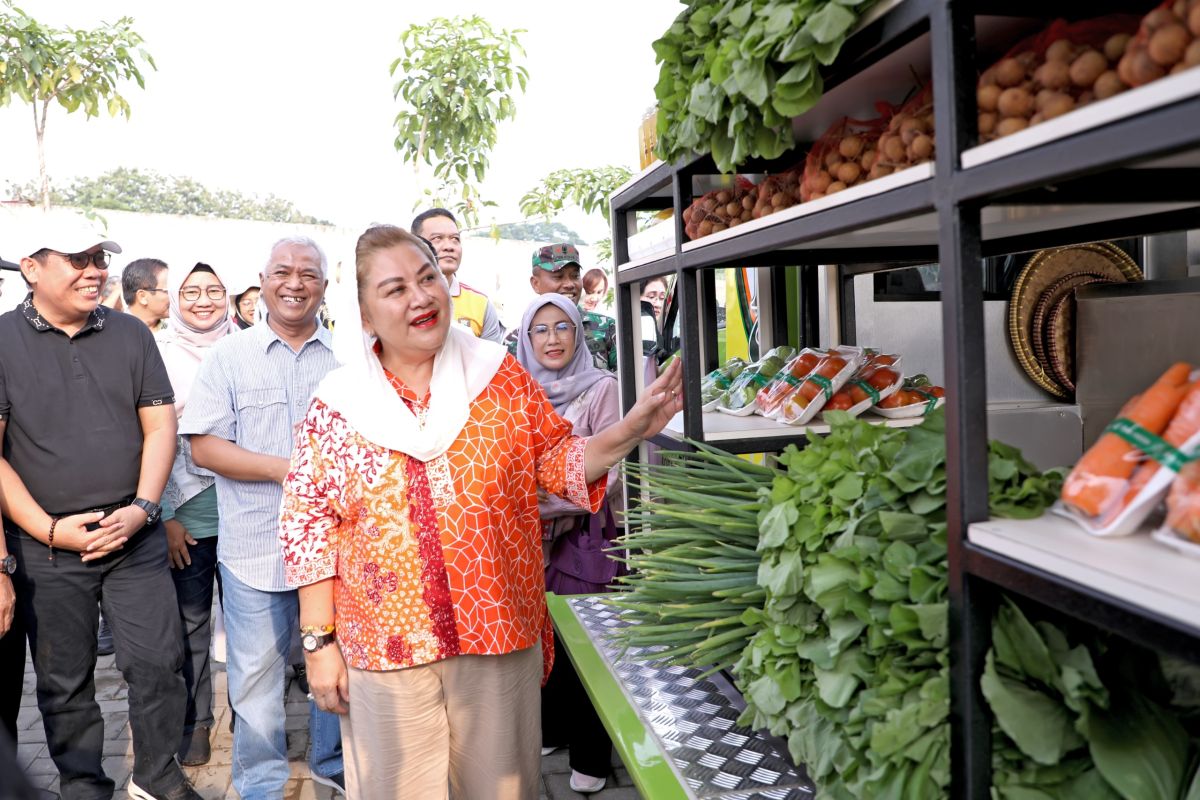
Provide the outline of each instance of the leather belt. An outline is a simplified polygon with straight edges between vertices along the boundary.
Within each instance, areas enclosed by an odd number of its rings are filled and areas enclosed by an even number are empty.
[[[131,505],[134,497],[130,496],[114,504],[71,512],[67,514],[58,515],[60,518],[80,514],[103,512],[104,518],[119,509]]]

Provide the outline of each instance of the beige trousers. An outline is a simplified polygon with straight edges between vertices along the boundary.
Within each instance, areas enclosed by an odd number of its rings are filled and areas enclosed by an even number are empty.
[[[384,672],[349,669],[349,713],[341,718],[347,797],[351,800],[440,800],[537,800],[540,783],[540,685],[542,669],[541,646],[499,656],[462,655],[429,665]]]

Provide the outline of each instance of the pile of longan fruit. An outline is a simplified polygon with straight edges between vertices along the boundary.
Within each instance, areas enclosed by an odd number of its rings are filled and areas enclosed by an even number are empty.
[[[683,213],[685,231],[689,239],[693,240],[734,227],[752,219],[752,213],[757,195],[756,187],[749,188],[737,186],[732,188],[714,190],[695,200]]]
[[[756,188],[756,199],[751,208],[752,218],[757,219],[796,205],[802,201],[801,182],[803,170],[801,165],[767,177]]]
[[[1118,74],[1126,84],[1137,87],[1170,74],[1175,74],[1200,64],[1200,0],[1175,0],[1150,12],[1142,21],[1138,35],[1131,41],[1118,65]]]
[[[845,121],[825,134],[809,154],[801,187],[802,200],[806,202],[834,194],[868,180],[879,157],[877,146],[879,133],[874,129],[854,126]]]
[[[1109,37],[1099,49],[1086,44],[1077,44],[1064,37],[1051,42],[1041,57],[1029,49],[1002,60],[982,73],[977,89],[979,135],[982,142],[1013,134],[1030,126],[1060,116],[1083,105],[1113,96],[1129,88],[1116,71],[1131,38],[1129,33],[1116,33]]]

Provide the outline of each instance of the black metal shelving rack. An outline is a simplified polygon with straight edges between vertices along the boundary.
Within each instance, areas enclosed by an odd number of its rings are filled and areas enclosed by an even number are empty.
[[[990,719],[979,688],[992,608],[1001,589],[1157,649],[1200,662],[1200,621],[1191,624],[969,542],[968,526],[987,520],[987,432],[983,297],[979,264],[982,257],[1091,241],[1200,227],[1200,70],[1192,70],[1196,90],[992,160],[964,168],[962,157],[976,145],[977,34],[982,18],[1025,19],[1038,24],[1057,17],[1093,17],[1112,12],[1146,13],[1156,2],[964,2],[957,0],[899,0],[854,33],[826,77],[827,92],[904,47],[927,43],[934,89],[937,150],[933,174],[903,186],[740,233],[735,229],[686,247],[681,212],[692,202],[693,177],[716,173],[708,155],[652,167],[611,197],[613,249],[616,264],[623,406],[628,409],[636,399],[635,374],[641,363],[637,322],[638,284],[655,275],[675,275],[680,313],[680,342],[687,388],[683,432],[689,439],[706,439],[697,389],[702,375],[716,366],[714,269],[733,266],[798,267],[801,271],[801,304],[810,302],[817,264],[838,264],[841,279],[888,264],[938,261],[942,270],[942,321],[947,402],[950,641],[952,681],[952,792],[954,798],[987,798],[990,792]],[[626,266],[632,211],[675,209],[675,250]],[[771,452],[800,437],[784,428],[778,436],[723,439],[715,444],[735,452]],[[994,224],[1000,209],[1050,206],[1064,212],[1023,228]],[[854,234],[899,221],[912,221],[921,235],[863,241]],[[743,164],[742,172],[755,173],[790,166],[807,150],[805,144],[775,162]],[[658,440],[667,447],[681,447],[677,437]]]

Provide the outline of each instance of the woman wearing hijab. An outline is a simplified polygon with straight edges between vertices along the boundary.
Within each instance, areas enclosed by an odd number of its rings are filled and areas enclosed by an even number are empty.
[[[545,294],[534,299],[524,314],[518,336],[517,360],[543,388],[556,413],[572,424],[574,436],[588,437],[616,424],[620,418],[617,377],[597,367],[581,335],[582,321],[579,309],[570,299],[558,294]],[[547,588],[560,594],[603,593],[616,574],[617,563],[605,550],[616,533],[611,504],[621,507],[618,474],[616,467],[609,474],[605,508],[593,515],[557,497],[544,497],[539,503],[545,557]],[[561,745],[569,747],[570,788],[582,794],[603,790],[610,767],[611,742],[568,658],[556,659],[542,694],[542,740],[544,756]]]
[[[209,735],[214,723],[209,654],[213,584],[216,577],[218,517],[215,477],[193,463],[186,437],[181,437],[162,503],[169,558],[182,623],[185,651],[183,671],[188,693],[184,731],[177,755],[185,767],[206,764],[211,756]],[[211,266],[198,262],[189,272],[173,269],[168,272],[169,324],[158,336],[158,344],[175,394],[177,415],[182,416],[203,357],[217,341],[236,330],[230,315],[226,285]]]
[[[256,319],[256,310],[260,293],[260,286],[252,285],[233,296],[234,302],[233,307],[233,320],[238,329],[244,329],[254,326]]]
[[[285,489],[280,526],[286,576],[298,589],[311,692],[322,709],[341,712],[348,796],[363,800],[444,797],[487,799],[536,798],[539,792],[539,685],[554,656],[545,602],[537,489],[564,496],[590,512],[601,507],[609,470],[643,438],[658,432],[682,406],[678,366],[666,370],[623,420],[586,440],[571,435],[571,424],[555,414],[535,380],[501,347],[453,324],[449,291],[432,251],[401,227],[376,226],[363,233],[356,246],[356,290],[342,291],[333,349],[343,365],[320,383],[300,431]]]

